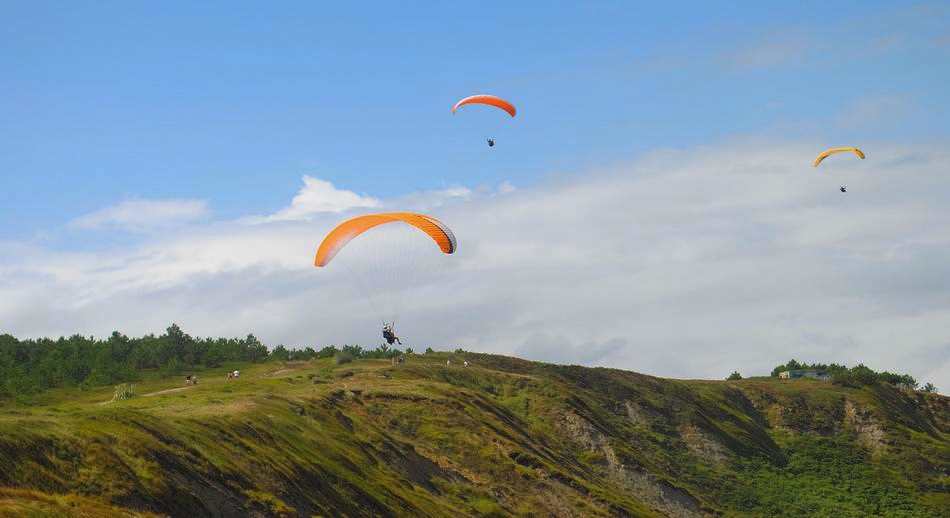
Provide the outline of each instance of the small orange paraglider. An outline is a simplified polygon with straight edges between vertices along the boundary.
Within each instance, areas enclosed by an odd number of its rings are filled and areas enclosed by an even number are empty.
[[[508,101],[493,95],[479,94],[460,99],[452,108],[452,112],[455,113],[460,107],[471,104],[479,104],[493,106],[503,110],[508,113],[511,117],[515,117],[517,112],[516,107]]]

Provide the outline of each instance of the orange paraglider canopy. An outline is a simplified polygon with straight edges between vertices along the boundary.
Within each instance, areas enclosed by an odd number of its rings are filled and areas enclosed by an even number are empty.
[[[514,105],[507,101],[499,97],[485,94],[480,94],[467,97],[459,101],[453,106],[452,111],[454,113],[462,106],[469,104],[481,104],[493,106],[501,109],[507,112],[511,117],[515,117],[516,113],[516,109]]]
[[[449,228],[435,218],[421,214],[405,212],[393,212],[358,216],[343,222],[326,235],[318,249],[314,263],[316,267],[325,267],[333,258],[349,241],[370,229],[380,225],[395,222],[403,222],[417,228],[428,235],[440,248],[443,253],[448,254],[454,253],[457,247],[455,236]]]

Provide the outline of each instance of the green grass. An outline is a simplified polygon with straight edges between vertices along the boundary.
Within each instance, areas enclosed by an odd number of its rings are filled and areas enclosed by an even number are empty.
[[[855,517],[878,516],[913,517],[936,516],[935,511],[922,508],[915,499],[914,490],[884,467],[870,462],[867,452],[844,439],[802,436],[790,440],[786,447],[789,461],[787,465],[779,468],[757,459],[744,460],[736,463],[737,484],[723,495],[723,500],[731,504],[738,511],[755,515],[780,516],[828,516]]]
[[[0,402],[0,466],[0,514],[14,515],[20,509],[70,509],[65,514],[103,516],[116,509],[151,510],[174,515],[192,515],[211,508],[235,514],[351,516],[526,516],[569,513],[586,516],[660,516],[677,504],[686,515],[712,512],[733,516],[827,515],[837,508],[839,516],[935,516],[948,505],[946,472],[950,461],[945,397],[908,395],[889,388],[843,388],[809,380],[789,382],[760,378],[729,382],[673,381],[616,370],[553,366],[493,355],[436,353],[412,356],[406,364],[393,367],[389,360],[356,360],[338,365],[332,358],[307,362],[230,365],[199,371],[199,385],[185,388],[182,376],[167,378],[148,372],[135,385],[136,398],[111,403],[113,388],[53,390],[24,399]],[[884,431],[884,440],[873,448],[844,415],[846,400]],[[226,371],[241,369],[239,380],[225,380]]]

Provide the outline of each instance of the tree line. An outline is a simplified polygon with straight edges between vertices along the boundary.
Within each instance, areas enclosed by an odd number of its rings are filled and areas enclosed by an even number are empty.
[[[778,377],[781,372],[797,370],[813,370],[825,372],[831,376],[832,382],[839,385],[855,387],[880,383],[885,383],[915,390],[920,389],[926,392],[936,392],[936,388],[931,383],[927,383],[921,388],[916,379],[908,374],[900,374],[887,371],[876,371],[862,364],[849,368],[847,366],[833,363],[829,364],[817,363],[809,364],[791,360],[774,368],[771,373],[771,377]]]
[[[389,358],[400,353],[385,345],[372,349],[365,349],[358,345],[328,346],[317,350],[311,347],[292,350],[281,344],[271,350],[251,333],[244,338],[196,338],[186,333],[176,324],[171,324],[162,335],[149,334],[138,338],[131,338],[117,331],[105,339],[76,335],[55,339],[45,338],[20,340],[10,334],[0,334],[0,398],[5,398],[34,394],[53,388],[68,387],[85,388],[123,383],[139,380],[143,371],[154,370],[165,377],[200,368],[213,368],[229,362],[260,362],[270,360],[292,361],[334,357],[339,363],[359,358]]]
[[[365,349],[359,345],[327,346],[318,350],[311,347],[293,350],[281,344],[271,350],[251,333],[244,338],[196,338],[186,333],[177,324],[171,324],[161,336],[150,334],[134,339],[116,331],[106,339],[75,335],[68,337],[19,340],[8,334],[0,334],[0,398],[34,394],[51,388],[66,387],[86,388],[140,380],[143,370],[156,370],[162,375],[175,375],[197,367],[214,368],[227,362],[300,361],[323,358],[334,358],[338,364],[362,358],[390,358],[402,353],[384,344],[374,349]],[[883,383],[931,392],[937,389],[929,382],[921,388],[912,376],[885,371],[877,372],[861,364],[851,368],[840,364],[802,363],[793,359],[772,369],[773,378],[787,370],[812,369],[827,372],[834,383],[847,386],[869,385]],[[728,379],[743,379],[739,372],[734,372]],[[412,355],[412,349],[407,348],[406,353]]]
[[[149,334],[139,338],[131,338],[117,331],[105,339],[75,335],[68,337],[19,340],[8,334],[0,334],[0,397],[31,394],[58,387],[85,387],[106,385],[137,380],[141,371],[151,368],[169,376],[198,366],[215,368],[225,362],[256,362],[266,360],[270,354],[267,347],[251,334],[242,339],[206,338],[195,338],[184,332],[179,326],[172,324],[161,336]]]

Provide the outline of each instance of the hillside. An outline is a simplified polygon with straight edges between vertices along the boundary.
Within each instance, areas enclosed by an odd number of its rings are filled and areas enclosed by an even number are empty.
[[[135,385],[136,398],[111,402],[113,389],[56,389],[0,408],[0,516],[154,516],[708,516],[818,515],[855,516],[945,516],[950,504],[950,398],[903,391],[884,384],[851,389],[813,380],[751,379],[727,382],[667,380],[625,371],[549,365],[493,355],[436,353],[414,356],[398,367],[385,360],[360,360],[336,366],[332,359],[235,365],[200,372],[200,384],[184,388],[181,377],[149,379]],[[241,368],[240,379],[226,380],[226,369]]]

